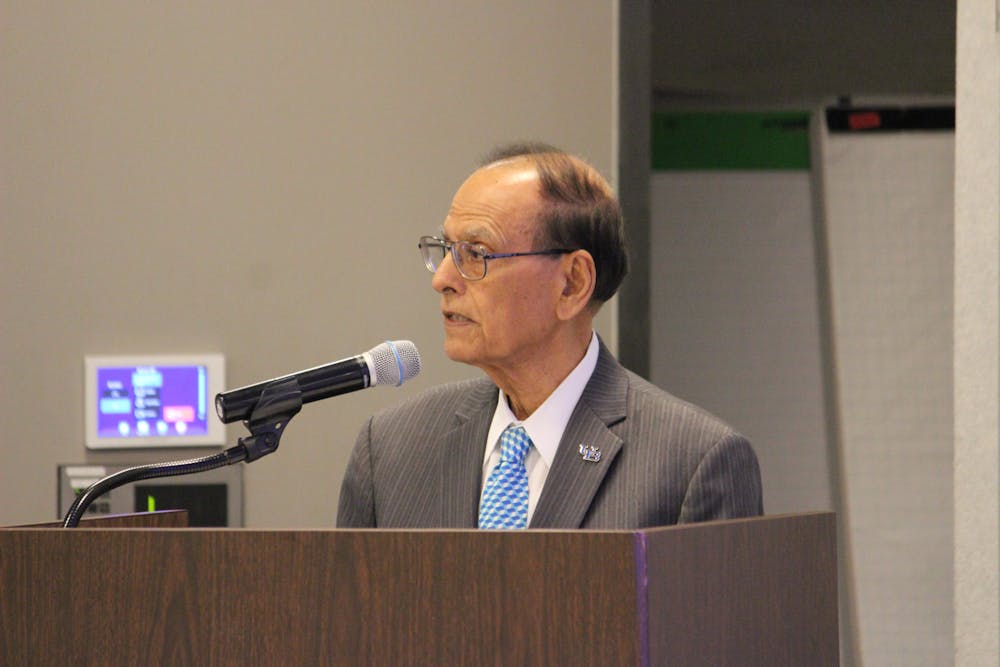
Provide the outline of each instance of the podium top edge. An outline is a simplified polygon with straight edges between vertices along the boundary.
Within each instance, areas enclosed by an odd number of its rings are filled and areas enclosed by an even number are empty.
[[[834,511],[811,511],[799,513],[789,513],[742,518],[631,529],[571,529],[535,528],[526,530],[484,531],[473,528],[346,528],[324,527],[203,527],[148,525],[137,526],[105,525],[95,521],[88,526],[68,530],[133,531],[245,532],[304,533],[327,532],[345,533],[350,532],[391,534],[408,533],[435,534],[523,535],[558,534],[592,534],[631,535],[677,531],[696,530],[731,525],[807,520],[819,517],[837,517]],[[61,521],[46,523],[0,527],[0,530],[67,530],[61,527]],[[122,515],[134,517],[143,515]]]

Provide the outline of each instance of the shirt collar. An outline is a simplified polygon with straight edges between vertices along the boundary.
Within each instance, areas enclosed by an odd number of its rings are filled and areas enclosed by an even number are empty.
[[[591,341],[582,360],[549,396],[538,409],[523,421],[518,420],[509,407],[505,394],[501,390],[489,431],[485,449],[484,464],[498,444],[499,437],[506,428],[513,424],[523,426],[546,466],[551,467],[557,448],[570,418],[597,364],[599,345],[596,333],[592,333]]]

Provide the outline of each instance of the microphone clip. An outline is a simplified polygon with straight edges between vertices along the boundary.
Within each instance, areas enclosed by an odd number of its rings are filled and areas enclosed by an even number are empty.
[[[246,453],[244,461],[248,463],[273,452],[278,448],[280,439],[286,425],[302,408],[302,391],[295,377],[277,381],[265,387],[257,403],[244,423],[252,435],[238,439],[238,444]]]

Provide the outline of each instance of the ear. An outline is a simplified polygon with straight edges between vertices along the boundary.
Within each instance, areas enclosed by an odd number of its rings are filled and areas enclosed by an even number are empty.
[[[562,279],[562,289],[557,302],[557,315],[560,320],[566,321],[574,318],[589,305],[596,283],[596,266],[592,256],[587,250],[578,250],[564,256],[561,261]]]

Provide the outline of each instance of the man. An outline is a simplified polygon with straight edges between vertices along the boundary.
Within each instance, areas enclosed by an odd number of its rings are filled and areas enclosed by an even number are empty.
[[[458,189],[438,237],[423,237],[419,244],[440,300],[448,358],[481,368],[487,377],[433,388],[369,419],[359,436],[341,488],[338,527],[567,528],[629,529],[762,514],[760,471],[749,442],[715,417],[668,394],[623,368],[593,332],[592,320],[601,305],[615,293],[628,268],[623,223],[617,201],[605,180],[587,162],[546,145],[528,144],[500,148]]]

